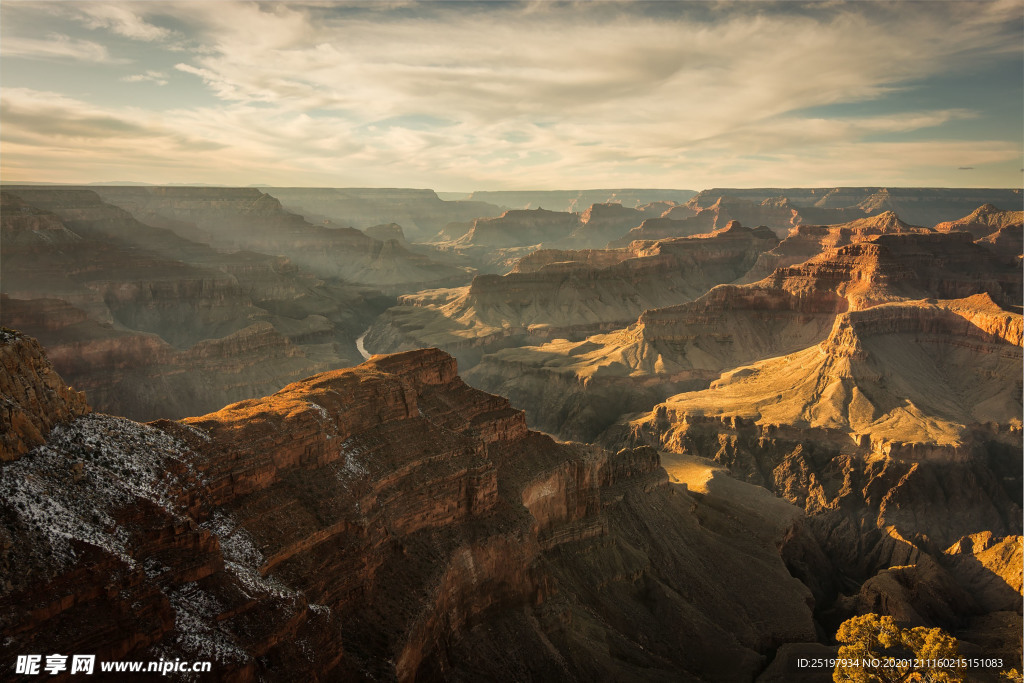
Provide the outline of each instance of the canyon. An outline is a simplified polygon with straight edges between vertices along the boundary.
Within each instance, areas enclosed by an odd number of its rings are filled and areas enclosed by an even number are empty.
[[[762,252],[778,244],[774,233],[766,228],[750,229],[734,223],[703,238],[694,237],[653,242],[635,241],[627,248],[615,250],[539,250],[525,257],[506,275],[479,275],[465,288],[428,291],[399,298],[399,305],[383,313],[366,334],[366,345],[370,351],[383,352],[435,346],[453,353],[467,369],[480,359],[482,353],[533,339],[560,337],[578,338],[603,329],[612,329],[629,321],[645,310],[691,300],[718,283],[730,282],[749,270]]]
[[[799,670],[797,657],[834,655],[833,635],[844,619],[871,612],[954,634],[967,654],[1021,662],[1022,573],[1024,215],[1018,190],[861,187],[472,193],[447,202],[431,190],[298,188],[5,187],[0,208],[3,267],[0,345],[0,621],[5,653],[94,651],[105,659],[209,659],[223,680],[461,680],[828,681],[832,671]]]
[[[722,510],[734,494],[694,494],[669,480],[653,448],[607,450],[558,442],[527,429],[522,412],[461,382],[452,358],[438,351],[425,350],[375,358],[355,368],[318,374],[262,399],[243,401],[202,417],[142,424],[101,414],[64,414],[44,445],[18,449],[0,473],[4,582],[0,589],[4,657],[23,652],[95,652],[99,659],[211,660],[221,681],[284,680],[301,670],[306,680],[426,680],[485,675],[490,681],[556,677],[573,681],[611,673],[619,680],[734,680],[754,677],[780,643],[814,639],[809,590],[788,573],[775,547],[798,527],[799,510],[784,503],[741,513],[751,526],[741,531]],[[24,384],[52,381],[29,338],[5,331],[1,348],[5,367]],[[49,405],[23,405],[24,411],[49,411]]]

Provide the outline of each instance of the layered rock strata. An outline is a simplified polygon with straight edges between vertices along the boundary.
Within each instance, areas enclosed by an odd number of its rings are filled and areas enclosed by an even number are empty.
[[[3,281],[0,323],[24,330],[41,340],[66,380],[88,391],[96,409],[139,418],[178,417],[216,408],[224,403],[270,392],[297,378],[332,367],[347,366],[359,360],[355,339],[389,300],[376,291],[315,277],[282,258],[249,252],[221,253],[169,231],[140,223],[123,210],[100,201],[92,191],[36,190],[54,210],[42,210],[9,191],[0,195]]]
[[[30,449],[43,444],[52,427],[90,412],[84,394],[68,387],[54,371],[37,341],[14,330],[0,327],[0,432],[0,461],[15,460]]]
[[[781,268],[760,282],[744,285],[720,285],[693,302],[645,311],[631,327],[572,341],[565,339],[491,352],[467,373],[467,380],[486,390],[500,393],[527,410],[532,425],[567,438],[592,439],[626,412],[645,409],[680,391],[703,389],[724,371],[767,358],[791,353],[818,344],[829,335],[837,315],[885,303],[930,298],[959,298],[981,293],[1009,308],[1020,298],[1019,266],[1004,263],[964,233],[913,233],[880,235],[821,254],[800,265]]]
[[[859,209],[826,209],[811,207],[796,207],[785,197],[772,197],[757,203],[730,196],[722,196],[709,205],[700,204],[700,195],[689,201],[686,206],[674,208],[657,218],[649,218],[620,238],[610,241],[608,247],[624,246],[634,239],[662,239],[700,234],[722,228],[735,220],[745,225],[758,226],[763,225],[777,230],[784,231],[805,223],[837,223],[860,219],[869,214]]]
[[[511,274],[478,276],[467,289],[426,292],[400,299],[400,305],[385,312],[369,331],[364,342],[371,352],[386,352],[434,345],[455,354],[466,367],[475,363],[484,351],[523,344],[528,338],[541,339],[563,336],[578,339],[597,331],[612,329],[628,323],[644,310],[693,299],[719,283],[734,280],[751,267],[760,253],[776,244],[774,233],[764,228],[752,230],[733,223],[726,229],[702,238],[633,243],[628,249],[617,251],[586,251],[578,252],[544,250],[525,258]]]
[[[855,613],[887,613],[911,625],[940,626],[1010,658],[1019,647],[1020,600],[1014,577],[1020,572],[1021,497],[1022,325],[1020,314],[1003,310],[985,293],[964,299],[891,303],[839,315],[828,338],[817,346],[725,372],[706,390],[679,394],[606,434],[607,443],[651,444],[675,452],[705,457],[729,469],[732,476],[756,483],[805,509],[808,527],[827,555],[827,569],[793,557],[788,566],[814,589],[822,624],[831,627]],[[968,539],[979,533],[992,539],[975,547]],[[1017,629],[1000,627],[1007,618]],[[984,554],[994,544],[1003,550]],[[814,577],[833,577],[817,584]]]
[[[831,225],[798,225],[792,228],[778,246],[762,254],[755,265],[739,282],[755,282],[768,276],[778,268],[799,264],[825,252],[856,242],[863,241],[875,235],[890,234],[923,233],[932,232],[929,228],[908,225],[893,212],[888,211],[871,217],[862,218],[846,223]]]
[[[521,412],[460,382],[450,356],[427,350],[374,359],[357,368],[314,376],[263,399],[246,401],[202,417],[145,425],[103,415],[85,416],[53,431],[47,443],[0,469],[1,566],[0,607],[3,657],[29,652],[95,653],[98,660],[209,660],[217,680],[448,680],[479,676],[498,681],[613,677],[617,680],[751,680],[781,643],[814,639],[808,591],[784,569],[776,544],[794,531],[799,510],[746,511],[744,531],[721,508],[724,498],[671,485],[651,448],[611,452],[559,443],[527,429]]]
[[[955,220],[970,213],[982,204],[990,203],[1004,210],[1016,210],[1021,206],[1022,198],[1020,189],[936,188],[839,187],[835,188],[714,188],[703,190],[690,200],[691,206],[710,207],[721,197],[731,197],[757,203],[783,196],[799,209],[855,209],[869,215],[891,210],[913,225],[933,226],[940,222]],[[808,218],[809,223],[830,223],[836,221]]]

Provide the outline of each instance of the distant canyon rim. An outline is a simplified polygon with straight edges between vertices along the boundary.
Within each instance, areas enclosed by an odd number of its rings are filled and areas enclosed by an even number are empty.
[[[828,681],[833,670],[799,667],[798,660],[835,657],[839,624],[864,613],[891,616],[903,627],[939,627],[957,638],[962,654],[1002,663],[963,672],[964,680],[988,682],[1021,665],[1024,360],[1024,213],[1020,189],[874,187],[658,189],[474,192],[453,201],[422,189],[4,185],[0,196],[0,667],[28,653],[93,653],[101,660],[210,660],[215,681],[441,680]]]

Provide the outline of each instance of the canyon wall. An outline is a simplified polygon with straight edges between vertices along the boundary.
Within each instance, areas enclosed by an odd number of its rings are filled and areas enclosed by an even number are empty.
[[[356,368],[316,375],[265,398],[245,401],[201,417],[145,425],[97,413],[54,428],[46,442],[0,470],[0,565],[8,570],[0,589],[3,657],[28,652],[96,653],[98,660],[209,660],[217,680],[435,680],[482,676],[495,681],[552,678],[581,681],[608,674],[622,681],[677,680],[680,674],[702,680],[751,680],[782,642],[814,640],[809,591],[786,571],[776,545],[793,532],[799,512],[743,513],[752,526],[741,531],[720,509],[725,500],[670,483],[652,448],[611,451],[553,441],[527,429],[521,412],[460,382],[452,358],[434,349],[376,358]]]

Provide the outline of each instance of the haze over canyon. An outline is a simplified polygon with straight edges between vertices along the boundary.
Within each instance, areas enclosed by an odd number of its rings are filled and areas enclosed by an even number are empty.
[[[799,666],[800,660],[835,657],[840,624],[862,614],[890,615],[903,627],[940,628],[957,638],[962,655],[1001,663],[959,671],[964,681],[998,681],[1002,671],[1021,670],[1024,338],[1024,214],[1020,189],[882,187],[527,190],[449,194],[420,189],[95,184],[53,185],[4,182],[0,198],[0,667],[30,653],[94,653],[98,660],[210,660],[213,681],[435,680],[828,681],[833,668]]]

